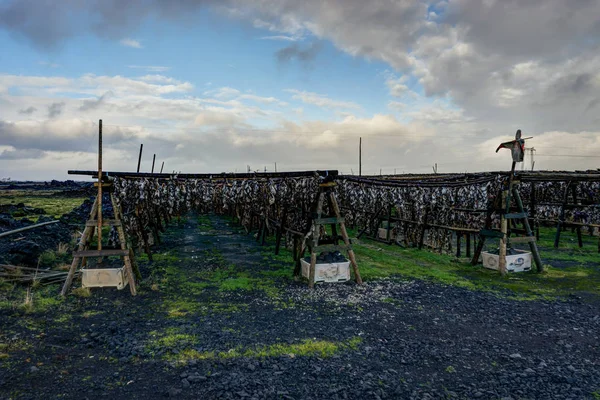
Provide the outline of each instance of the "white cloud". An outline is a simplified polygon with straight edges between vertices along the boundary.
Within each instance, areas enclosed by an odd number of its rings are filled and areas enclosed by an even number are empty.
[[[409,75],[404,75],[398,78],[393,74],[388,72],[384,75],[386,75],[386,79],[385,83],[389,90],[390,95],[396,97],[402,97],[406,95],[413,95],[414,97],[414,92],[411,91],[406,84],[409,79]]]
[[[293,94],[292,98],[304,102],[304,103],[314,105],[318,107],[329,109],[360,109],[361,107],[357,104],[353,102],[336,100],[330,98],[324,95],[312,92],[302,91],[295,89],[286,89],[285,91]]]
[[[407,108],[407,104],[402,102],[394,101],[389,101],[387,105],[389,109],[396,111],[403,111]]]
[[[285,41],[297,41],[301,39],[300,37],[291,36],[283,35],[274,35],[272,36],[264,36],[259,38],[262,40],[266,40]]]
[[[391,117],[382,110],[359,118],[350,112],[366,113],[358,103],[299,89],[288,89],[292,99],[332,111],[328,121],[309,120],[302,109],[287,108],[288,104],[272,96],[225,87],[195,99],[192,84],[166,76],[167,66],[128,66],[149,73],[139,78],[87,75],[76,78],[0,75],[0,94],[4,124],[11,127],[11,157],[28,155],[25,141],[51,140],[39,132],[60,138],[60,133],[50,123],[76,125],[73,121],[81,121],[80,130],[94,130],[87,119],[91,107],[100,107],[104,116],[115,125],[136,126],[135,134],[118,142],[122,149],[142,138],[160,146],[166,157],[174,154],[173,167],[210,170],[255,164],[276,155],[296,168],[322,166],[345,169],[351,166],[356,150],[352,135],[364,135],[367,163],[377,167],[405,161],[408,170],[432,162],[456,164],[456,170],[506,169],[506,157],[492,153],[501,135],[520,128],[533,139],[540,158],[537,165],[565,169],[597,167],[596,158],[543,157],[543,146],[561,146],[567,141],[583,155],[600,153],[595,139],[600,121],[600,28],[600,2],[592,1],[537,0],[526,2],[461,0],[437,2],[428,13],[430,2],[374,0],[367,5],[362,0],[251,0],[228,0],[215,6],[231,17],[245,20],[265,32],[254,35],[263,39],[290,42],[277,56],[279,60],[309,58],[318,64],[324,57],[316,57],[318,46],[305,49],[297,44],[296,38],[314,38],[314,43],[330,42],[340,50],[354,56],[386,63],[393,72],[384,73],[382,87],[388,91],[387,108],[397,112]],[[114,19],[113,2],[91,2],[72,12],[94,11],[99,25],[73,24],[65,17],[68,3],[30,8],[27,2],[13,2],[0,12],[4,26],[44,48],[89,31],[113,38],[127,37],[149,15],[171,20],[189,16],[206,2],[183,2],[174,7],[164,2],[131,0]],[[46,151],[43,159],[50,160],[69,153],[71,163],[79,152]],[[48,106],[64,103],[52,121],[35,120],[47,117]],[[22,12],[24,22],[17,24],[4,18],[10,12]],[[20,163],[14,159],[12,164],[0,162],[0,171]],[[201,159],[196,149],[203,148]],[[114,165],[122,165],[115,156]]]
[[[211,96],[217,99],[224,100],[233,100],[238,102],[243,100],[247,100],[259,103],[265,105],[270,105],[287,106],[287,103],[276,98],[271,96],[269,97],[260,96],[250,93],[243,93],[239,90],[229,87],[222,87],[217,89],[205,91],[203,95]]]
[[[95,95],[99,96],[110,90],[115,93],[149,95],[161,95],[175,93],[183,93],[191,91],[194,86],[188,82],[171,81],[174,83],[166,84],[161,84],[165,82],[150,83],[146,81],[129,78],[117,75],[115,76],[100,76],[92,74],[85,74],[78,78],[52,77],[48,77],[13,75],[0,75],[0,86],[5,86],[9,88],[14,88],[22,93],[30,93],[38,95],[43,94],[51,94],[75,92]]]
[[[128,65],[128,68],[137,69],[143,69],[149,72],[165,72],[171,69],[169,68],[171,67],[163,66],[148,66],[132,65]]]
[[[120,44],[127,47],[136,48],[138,49],[143,48],[143,47],[139,41],[129,38],[125,38],[121,40],[120,39]]]

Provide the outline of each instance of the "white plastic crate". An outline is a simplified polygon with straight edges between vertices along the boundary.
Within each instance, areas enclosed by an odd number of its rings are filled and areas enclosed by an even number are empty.
[[[532,262],[532,256],[531,252],[515,249],[518,254],[512,255],[506,255],[506,264],[507,272],[523,272],[531,270]],[[499,255],[487,252],[482,252],[483,267],[496,270],[499,270]]]
[[[315,282],[344,282],[350,280],[350,268],[349,270],[350,261],[335,263],[317,263],[315,266]],[[302,272],[302,276],[308,279],[310,272],[310,263],[305,261],[304,259],[301,259]]]
[[[124,268],[104,268],[100,269],[82,269],[82,287],[115,287],[120,290],[127,286],[128,282],[125,276],[125,272]]]

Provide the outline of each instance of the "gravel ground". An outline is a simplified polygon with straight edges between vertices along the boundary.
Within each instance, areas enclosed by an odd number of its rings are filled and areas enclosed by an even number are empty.
[[[132,299],[128,290],[94,290],[89,298],[71,297],[53,312],[25,314],[17,310],[0,310],[0,343],[8,344],[8,357],[0,358],[0,398],[145,399],[167,397],[188,399],[427,399],[436,398],[483,399],[597,399],[600,395],[600,308],[597,301],[584,301],[574,296],[566,301],[515,301],[492,294],[420,281],[384,280],[368,282],[361,286],[350,283],[321,285],[311,292],[304,284],[278,279],[276,295],[267,296],[264,291],[220,291],[209,287],[192,293],[142,288],[140,295]],[[161,248],[177,255],[171,262],[183,274],[216,269],[206,252],[217,247],[226,262],[253,273],[263,268],[265,261],[255,241],[221,218],[211,217],[213,230],[202,233],[195,218],[169,228]],[[308,342],[327,342],[336,348],[329,354],[301,355],[299,351],[261,358],[257,353],[261,349],[290,348]],[[141,263],[145,278],[165,265],[158,261],[151,266]],[[179,362],[189,350],[204,356]],[[180,314],[173,315],[173,305],[184,298],[187,302],[176,307]]]

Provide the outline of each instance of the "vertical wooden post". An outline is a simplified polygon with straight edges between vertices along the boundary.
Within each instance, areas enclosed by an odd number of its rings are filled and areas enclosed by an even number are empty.
[[[538,272],[543,272],[543,266],[542,262],[537,245],[534,241],[530,241],[529,244]],[[523,204],[521,199],[517,188],[513,186],[513,195],[517,204],[518,208],[520,212],[524,212]],[[534,237],[534,233],[532,231],[527,218],[523,218],[523,224],[528,236],[530,237]]]
[[[302,238],[298,235],[294,234],[293,245],[293,250],[295,265],[293,276],[297,279],[301,274],[301,259],[303,255],[303,251]]]
[[[98,250],[102,250],[102,223],[103,225],[102,216],[102,158],[102,121],[100,118],[99,123],[99,135],[98,162],[98,190],[97,201],[98,199],[97,225],[98,233],[97,231]],[[102,260],[100,257],[100,262]]]
[[[559,218],[557,225],[557,229],[555,237],[554,245],[555,249],[559,247],[560,238],[562,229],[564,225],[565,215],[565,207],[567,203],[568,197],[568,192],[571,182],[569,181],[565,189],[563,200],[561,207]]]
[[[530,197],[530,205],[529,216],[531,220],[531,225],[532,229],[535,233],[536,238],[539,242],[539,226],[536,222],[536,206],[537,208],[536,189],[535,182],[530,182],[530,189],[531,190]]]
[[[420,231],[419,241],[418,245],[418,249],[421,250],[424,244],[424,240],[427,227],[427,223],[429,210],[428,206],[425,211]]]
[[[142,236],[143,244],[144,244],[144,248],[150,262],[154,261],[153,260],[153,259],[149,244],[147,232],[146,232],[144,224],[142,222],[141,217],[139,214],[139,206],[137,206],[135,212],[136,217],[135,218],[139,230]]]
[[[360,137],[359,140],[359,176],[363,175],[362,174],[362,137]]]
[[[162,174],[163,172],[164,165],[164,161],[163,160],[161,167],[160,173]]]
[[[462,232],[456,232],[456,246],[457,248],[456,253],[456,257],[459,258],[461,257],[461,240]]]
[[[582,232],[581,233],[582,227],[580,226],[576,226],[576,232],[578,240],[578,245],[581,249],[583,247]],[[573,204],[578,204],[577,193],[577,182],[573,184],[571,189],[572,193],[573,200]],[[581,222],[579,221],[574,221],[577,222]]]
[[[388,208],[387,224],[386,237],[386,241],[389,242],[390,242],[391,238],[391,225],[392,209],[392,205],[390,204],[389,203]]]
[[[358,239],[360,239],[363,234],[367,231],[370,226],[371,225],[375,224],[378,220],[379,216],[382,212],[384,208],[382,207],[378,209],[378,210],[374,215],[374,216],[369,223],[368,221],[367,224],[360,232],[357,236]],[[375,226],[375,230],[377,231],[378,226]]]
[[[266,239],[268,232],[268,218],[266,215],[264,218],[263,230],[262,232],[261,243],[260,241],[261,245],[262,246],[266,245]]]
[[[140,168],[142,156],[143,148],[143,144],[141,144],[140,147],[138,161],[137,169],[137,173],[141,172],[140,171]]]
[[[153,158],[151,172],[152,174],[154,171],[155,162],[156,154],[153,155],[153,156]]]
[[[506,263],[507,239],[507,221],[503,214],[501,217],[501,232],[503,236],[500,240],[499,249],[499,272],[503,275],[507,274]],[[505,211],[509,207],[508,203],[508,191],[504,190],[502,193],[502,206]]]
[[[358,267],[356,260],[355,254],[353,250],[350,246],[350,242],[347,231],[345,226],[345,222],[339,222],[340,228],[344,243],[347,248],[348,257],[353,268],[353,271],[355,276],[355,280],[358,285],[363,283]],[[341,220],[342,216],[333,191],[330,191],[329,194],[333,208],[333,210],[337,218]]]
[[[281,221],[280,222],[278,228],[277,226],[276,240],[275,255],[278,255],[279,253],[281,241],[282,236],[285,229],[285,224],[287,219],[288,207],[287,203],[284,207]]]
[[[314,287],[315,281],[316,257],[317,259],[316,248],[318,243],[320,232],[320,224],[313,223],[312,241],[311,252],[311,260],[309,274],[309,287],[312,288]],[[325,194],[321,186],[318,200],[316,214],[316,218],[320,219],[322,215],[323,203]]]
[[[471,257],[471,233],[469,232],[467,232],[466,237],[466,257],[469,258]]]

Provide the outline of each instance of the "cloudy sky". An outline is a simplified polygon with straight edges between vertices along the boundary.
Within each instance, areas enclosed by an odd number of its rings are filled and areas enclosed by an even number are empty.
[[[96,169],[98,119],[104,120],[104,170],[135,170],[140,142],[144,144],[143,171],[150,171],[153,153],[166,171],[209,172],[260,170],[280,170],[333,169],[358,174],[358,137],[363,141],[363,174],[429,172],[437,162],[439,172],[507,169],[510,165],[509,151],[494,152],[499,142],[513,138],[516,128],[533,137],[526,146],[536,148],[535,169],[574,169],[600,168],[600,0],[458,0],[454,1],[364,0],[189,0],[174,2],[158,0],[64,0],[57,2],[38,0],[0,0],[0,178],[25,179],[65,179],[67,169]]]

